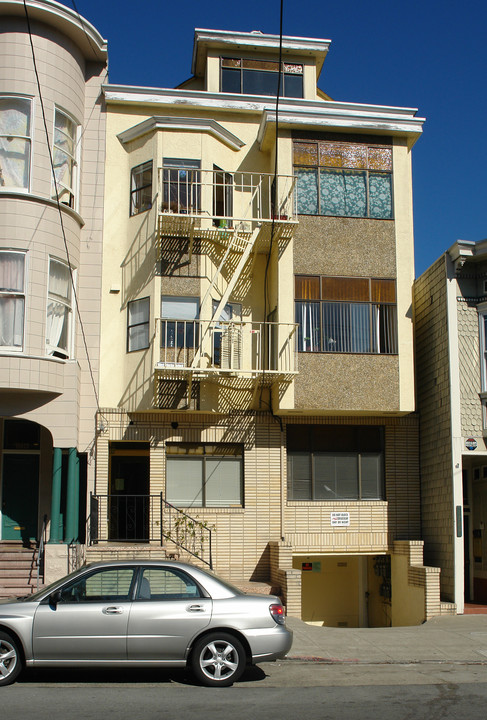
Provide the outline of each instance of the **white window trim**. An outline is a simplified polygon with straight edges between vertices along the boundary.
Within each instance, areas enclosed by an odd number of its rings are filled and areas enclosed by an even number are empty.
[[[11,295],[22,296],[24,300],[24,312],[23,316],[22,339],[21,345],[19,348],[18,346],[0,345],[0,354],[9,353],[14,353],[16,354],[23,353],[25,349],[25,334],[27,311],[27,294],[26,290],[27,284],[28,262],[28,255],[27,251],[21,250],[14,248],[5,248],[0,248],[0,253],[6,252],[18,254],[24,256],[24,285],[22,293],[18,292],[13,293],[9,292],[5,292],[5,295]],[[2,291],[0,291],[0,296],[4,295]]]
[[[52,354],[55,352],[61,352],[58,346],[53,346],[48,344],[47,331],[47,326],[48,308],[50,300],[49,284],[50,278],[50,269],[51,261],[55,261],[69,269],[68,263],[55,256],[49,256],[48,261],[46,296],[45,331],[46,355],[57,359],[66,360],[74,359],[74,334],[75,330],[74,313],[74,308],[75,302],[73,284],[76,288],[77,270],[72,268],[70,272],[71,294],[71,302],[69,320],[69,325],[67,339],[67,358],[60,358]],[[63,304],[59,297],[53,297],[54,300]]]
[[[30,136],[15,136],[21,139],[28,140],[30,143],[29,162],[28,171],[28,180],[27,187],[17,186],[10,186],[6,187],[0,185],[0,192],[12,192],[26,194],[31,193],[33,162],[34,132],[35,122],[35,104],[33,96],[13,93],[0,93],[0,99],[10,98],[19,99],[24,99],[30,101]]]
[[[52,157],[54,158],[56,128],[56,113],[60,113],[73,123],[75,127],[74,146],[74,154],[71,156],[73,161],[73,179],[72,188],[65,185],[58,185],[56,194],[56,185],[54,176],[51,176],[51,196],[54,201],[57,201],[57,193],[65,189],[71,193],[73,197],[73,204],[72,209],[78,212],[79,204],[80,172],[79,172],[81,152],[81,126],[77,119],[70,113],[63,108],[56,105],[54,109],[53,120],[52,149]],[[71,206],[60,201],[61,205],[66,204],[69,208]],[[63,152],[67,154],[64,149],[59,149]]]

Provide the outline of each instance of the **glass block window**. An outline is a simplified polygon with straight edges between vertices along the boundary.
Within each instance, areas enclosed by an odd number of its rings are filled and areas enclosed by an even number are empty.
[[[392,148],[327,140],[294,141],[294,168],[297,181],[298,213],[304,214],[347,217],[389,219],[393,218],[392,185]]]
[[[31,111],[32,101],[28,98],[0,95],[0,190],[19,189],[28,190],[30,183],[31,148]]]

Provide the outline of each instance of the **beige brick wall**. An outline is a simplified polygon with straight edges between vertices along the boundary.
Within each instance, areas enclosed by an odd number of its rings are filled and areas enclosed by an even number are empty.
[[[441,589],[446,598],[453,599],[454,588],[452,456],[450,409],[450,393],[448,335],[448,319],[445,257],[441,256],[415,283],[414,302],[418,404],[420,419],[420,447],[423,538],[425,542],[425,564],[441,567]]]
[[[107,409],[101,412],[108,429],[99,436],[97,444],[96,493],[106,494],[108,490],[108,440],[146,441],[151,444],[151,493],[164,492],[165,484],[164,442],[230,442],[244,444],[244,490],[245,500],[243,508],[195,508],[190,514],[214,527],[213,546],[216,571],[230,579],[268,580],[277,569],[274,551],[269,548],[269,542],[278,542],[284,536],[288,547],[295,552],[369,553],[386,551],[394,538],[415,539],[419,537],[419,492],[417,452],[417,419],[413,416],[405,418],[367,418],[366,423],[384,424],[386,428],[386,501],[322,503],[318,502],[286,502],[285,486],[286,470],[286,454],[280,450],[285,444],[285,434],[281,435],[280,425],[268,413],[249,413],[216,419],[212,416],[179,414],[168,415],[165,421],[149,414],[130,414],[134,424],[129,426],[129,417],[120,411]],[[297,594],[298,579],[293,577],[292,564],[283,561],[279,583],[283,589],[293,587]],[[351,516],[351,525],[347,528],[330,528],[330,514],[331,510],[348,510]],[[366,422],[358,418],[327,418],[325,422]],[[284,507],[281,506],[281,484],[284,484]],[[317,418],[299,418],[303,422],[317,422]],[[279,562],[286,556],[281,548]],[[177,428],[171,428],[171,422],[178,422]],[[285,527],[280,527],[282,514]]]

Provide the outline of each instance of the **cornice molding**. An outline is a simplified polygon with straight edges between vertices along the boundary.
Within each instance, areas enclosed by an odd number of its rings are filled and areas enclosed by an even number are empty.
[[[170,117],[152,116],[152,117],[128,129],[117,135],[121,143],[125,144],[146,134],[156,130],[177,130],[203,132],[207,132],[221,142],[235,150],[239,150],[246,144],[215,120],[204,118]]]

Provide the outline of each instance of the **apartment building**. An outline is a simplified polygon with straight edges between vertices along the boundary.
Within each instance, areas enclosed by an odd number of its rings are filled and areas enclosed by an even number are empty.
[[[32,552],[46,540],[47,569],[53,575],[62,575],[68,570],[68,548],[85,539],[86,491],[94,466],[90,453],[94,444],[94,417],[96,412],[99,352],[105,124],[102,109],[101,85],[106,76],[107,45],[95,28],[64,5],[48,0],[0,0],[0,498],[0,548],[10,557],[14,551]],[[24,561],[29,578],[24,576],[18,564],[2,565],[0,592],[8,595],[35,583],[35,557]]]
[[[414,295],[417,359],[418,408],[420,413],[423,536],[427,561],[441,568],[441,592],[445,600],[455,603],[457,611],[462,614],[466,603],[487,604],[487,550],[485,528],[487,521],[487,365],[486,323],[487,309],[487,242],[458,241],[415,281]]]
[[[265,582],[281,593],[291,614],[324,625],[360,626],[416,623],[440,611],[438,568],[424,568],[422,557],[418,433],[414,385],[412,291],[414,277],[411,152],[424,124],[413,109],[334,101],[316,87],[331,41],[253,33],[198,29],[194,36],[191,77],[175,89],[104,85],[107,116],[99,411],[96,426],[96,473],[89,491],[89,538],[91,557],[163,552],[208,564],[233,583]]]

